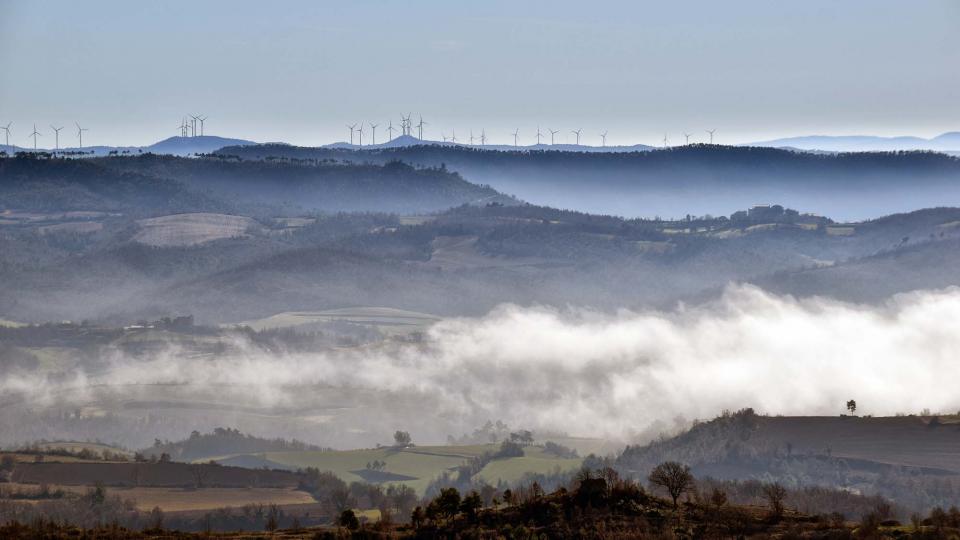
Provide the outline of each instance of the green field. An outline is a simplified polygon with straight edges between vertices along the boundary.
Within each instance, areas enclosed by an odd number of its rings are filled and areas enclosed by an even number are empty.
[[[495,485],[500,481],[510,483],[519,481],[527,472],[545,474],[560,471],[565,472],[578,469],[581,465],[583,459],[563,459],[544,453],[542,449],[537,447],[527,447],[523,457],[495,460],[486,465],[476,476],[477,479]]]
[[[446,471],[453,471],[470,459],[488,451],[495,452],[500,446],[489,444],[468,446],[429,446],[400,449],[386,448],[338,451],[267,452],[250,456],[263,459],[274,464],[297,468],[315,467],[323,471],[331,471],[346,482],[365,481],[364,477],[356,473],[364,470],[367,463],[380,460],[387,464],[383,472],[411,478],[385,482],[406,484],[422,494],[431,481]],[[477,477],[491,483],[501,480],[505,482],[517,482],[527,472],[548,473],[558,469],[565,470],[579,469],[582,459],[562,459],[547,455],[539,447],[527,447],[523,457],[496,460],[488,464]]]
[[[432,315],[386,307],[356,307],[321,311],[299,312],[284,312],[260,319],[241,322],[235,325],[223,325],[227,326],[246,326],[258,331],[269,329],[290,328],[317,323],[344,322],[376,328],[386,335],[402,335],[414,332],[422,332],[440,319]]]

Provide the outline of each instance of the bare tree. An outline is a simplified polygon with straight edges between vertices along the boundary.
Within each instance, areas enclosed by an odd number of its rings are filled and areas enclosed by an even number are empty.
[[[784,501],[788,492],[782,485],[777,482],[773,483],[765,484],[762,489],[763,496],[767,501],[770,506],[772,514],[776,517],[781,517],[784,512]]]
[[[648,478],[651,484],[662,487],[667,490],[673,502],[674,507],[677,507],[679,497],[693,486],[694,478],[690,471],[689,466],[683,465],[677,462],[669,461],[656,466],[651,472]]]
[[[204,487],[205,480],[208,478],[209,471],[205,465],[201,464],[195,464],[191,466],[191,471],[193,475],[195,482],[195,487],[199,489]]]

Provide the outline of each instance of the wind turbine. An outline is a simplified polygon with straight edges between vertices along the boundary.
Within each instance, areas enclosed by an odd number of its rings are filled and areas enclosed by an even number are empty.
[[[515,148],[517,145],[518,147],[518,133],[519,129],[516,129],[514,133],[513,131],[514,143]]]
[[[198,116],[189,115],[192,119],[191,126],[191,136],[196,136],[196,124],[199,118]]]
[[[395,129],[392,125],[392,120],[390,120],[389,123],[387,130],[388,132],[388,142],[393,140],[393,136],[392,134]]]
[[[63,127],[62,126],[58,128],[51,124],[50,126],[53,131],[54,129],[55,135],[55,150],[59,150],[59,131],[63,129]]]
[[[375,131],[378,126],[378,124],[369,123],[372,131],[372,144],[376,146]]]
[[[537,136],[537,144],[539,147],[540,143],[540,140],[542,136],[542,134],[540,130],[540,126],[538,126],[537,129],[536,138]]]
[[[683,134],[685,138],[685,145],[689,145],[689,137],[693,134],[687,133],[683,133]]]
[[[441,132],[441,137],[443,142],[446,143],[448,139],[444,132]]]
[[[6,140],[5,146],[9,147],[10,126],[12,125],[12,122],[7,122],[9,123],[5,126],[0,127],[1,128],[5,130]]]
[[[357,130],[359,137],[359,146],[363,147],[362,146],[363,127],[363,123],[361,121],[360,126]]]
[[[423,140],[422,132],[423,128],[423,126],[428,125],[428,123],[424,122],[421,114],[419,121],[417,125],[418,129],[418,139]]]
[[[83,128],[78,124],[80,123],[76,123],[77,128],[78,130],[77,132],[79,140],[79,148],[83,149],[82,140],[82,132],[88,130],[88,128]]]
[[[469,143],[472,147],[474,143],[474,136],[471,128],[470,132]]]
[[[609,131],[604,131],[604,132],[600,134],[600,136],[602,140],[602,146],[605,147],[606,145],[606,140],[608,132]]]
[[[352,125],[347,125],[348,129],[350,129],[350,144],[353,145],[353,137],[354,131],[356,127],[356,123]]]
[[[667,148],[668,144],[668,138],[666,133],[665,132],[663,140],[664,148]]]
[[[204,121],[209,117],[203,116],[202,116],[197,119],[200,121],[201,131],[201,136],[205,135],[204,134]]]
[[[709,134],[710,138],[710,143],[711,145],[713,144],[714,132],[717,130],[715,129],[711,130],[704,130]]]
[[[455,129],[453,129],[452,132],[451,138],[451,142],[455,144],[457,141],[455,134]]]
[[[579,145],[580,143],[580,136],[582,129],[577,129],[579,130],[571,130],[571,133],[574,133],[576,136],[576,144]]]
[[[480,138],[481,144],[481,146],[484,146],[486,141],[485,130],[486,129],[482,130]]]
[[[37,131],[35,123],[34,126],[33,133],[27,136],[29,137],[33,137],[34,141],[34,149],[36,152],[37,148],[37,137],[42,135]]]
[[[549,133],[550,131],[551,137],[551,145],[554,145],[554,138],[555,134],[559,133],[560,130],[553,130],[548,128]]]

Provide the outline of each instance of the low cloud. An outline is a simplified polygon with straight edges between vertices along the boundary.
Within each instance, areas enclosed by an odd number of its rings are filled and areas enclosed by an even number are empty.
[[[955,412],[960,405],[954,382],[960,379],[960,289],[897,295],[881,306],[861,306],[824,299],[798,299],[773,295],[751,286],[731,286],[718,301],[669,311],[603,313],[586,310],[501,306],[484,317],[447,319],[432,326],[424,343],[381,346],[330,353],[269,355],[240,341],[238,353],[214,359],[198,359],[173,349],[147,360],[132,361],[116,354],[102,374],[82,374],[59,384],[11,375],[0,382],[4,396],[16,395],[49,403],[73,399],[106,399],[153,388],[153,394],[179,399],[230,401],[239,407],[305,409],[322,396],[357,397],[349,406],[364,408],[364,419],[407,427],[427,440],[472,429],[487,419],[501,419],[514,426],[623,440],[679,426],[695,418],[711,418],[725,409],[752,407],[764,413],[791,415],[835,415],[843,412],[846,399],[856,399],[863,414],[887,415],[924,409]]]

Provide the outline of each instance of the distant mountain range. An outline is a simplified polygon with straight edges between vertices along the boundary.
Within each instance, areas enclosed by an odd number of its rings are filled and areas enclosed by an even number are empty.
[[[887,137],[856,135],[852,136],[829,136],[821,135],[793,137],[749,143],[741,146],[753,146],[787,148],[809,151],[855,152],[870,151],[900,151],[923,150],[950,152],[960,152],[960,132],[948,132],[929,139],[909,136],[895,137]]]
[[[909,136],[897,137],[886,137],[862,135],[842,136],[815,135],[793,137],[747,143],[737,146],[770,147],[815,152],[860,152],[928,150],[960,155],[960,132],[949,132],[930,139]],[[620,153],[643,152],[658,149],[653,146],[641,144],[618,146],[596,146],[577,144],[544,144],[522,145],[468,144],[457,142],[422,139],[409,135],[402,135],[384,143],[363,145],[342,141],[320,146],[320,148],[347,150],[380,150],[404,148],[428,145],[455,148],[517,152],[554,151],[592,153]],[[197,153],[211,153],[224,147],[248,146],[261,144],[250,140],[212,136],[181,137],[177,135],[147,146],[89,146],[81,149],[74,147],[63,148],[58,151],[67,154],[82,152],[88,155],[104,156],[114,152],[120,154],[150,153],[188,156]],[[0,150],[10,154],[34,149],[13,145],[0,145]],[[48,152],[53,150],[38,147],[37,151]],[[280,141],[269,145],[287,144]]]
[[[556,151],[614,153],[646,151],[654,149],[654,147],[640,144],[625,146],[594,146],[575,144],[548,144],[520,145],[493,145],[467,144],[455,142],[420,139],[411,135],[402,135],[384,143],[362,145],[340,142],[324,145],[323,148],[359,150],[372,150],[398,148],[426,145],[482,149],[487,150],[516,151]]]
[[[82,148],[72,147],[61,148],[57,152],[68,154],[77,154],[81,153],[94,156],[105,156],[113,152],[120,154],[152,153],[185,156],[197,153],[210,153],[226,146],[244,146],[258,144],[250,140],[203,135],[205,136],[186,137],[176,136],[168,138],[147,146],[86,146]],[[35,151],[31,148],[26,148],[14,145],[0,145],[0,151],[5,151],[9,154],[24,151]],[[37,152],[53,152],[53,149],[37,148]]]

